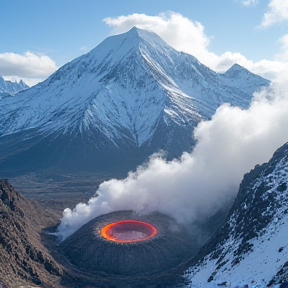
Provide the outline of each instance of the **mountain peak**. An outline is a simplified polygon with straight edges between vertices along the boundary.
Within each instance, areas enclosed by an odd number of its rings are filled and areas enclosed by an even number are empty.
[[[193,127],[202,119],[206,119],[212,116],[221,103],[225,102],[245,108],[249,105],[253,92],[266,82],[251,76],[247,83],[247,78],[236,75],[235,79],[218,74],[202,64],[194,56],[174,50],[153,32],[134,27],[127,32],[107,38],[94,49],[61,67],[45,81],[20,94],[22,97],[11,97],[5,100],[6,110],[0,120],[0,130],[3,137],[16,133],[20,133],[25,130],[25,139],[32,139],[27,136],[27,129],[33,134],[38,128],[45,139],[45,144],[52,142],[47,138],[54,132],[57,139],[65,146],[69,140],[73,162],[76,149],[81,149],[86,155],[96,155],[95,150],[103,155],[110,145],[117,155],[122,148],[124,154],[130,152],[132,147],[136,153],[149,154],[160,149],[167,151],[174,157],[180,156],[182,152],[191,149]],[[90,154],[79,143],[86,140],[92,144]],[[86,158],[78,156],[86,165]],[[68,138],[70,134],[80,138]],[[1,145],[7,143],[1,140]],[[100,160],[95,156],[95,161]]]
[[[124,33],[116,35],[111,36],[106,39],[95,48],[86,55],[88,56],[87,61],[91,63],[98,63],[103,62],[110,63],[114,63],[118,62],[135,49],[145,49],[148,47],[156,49],[163,49],[167,50],[167,48],[172,49],[169,45],[156,34],[153,32],[141,29],[134,26],[128,31]],[[76,61],[77,62],[79,58],[77,58]]]
[[[130,30],[123,34],[115,36],[113,37],[117,37],[122,35],[125,36],[126,36],[127,40],[131,41],[133,38],[136,39],[137,39],[137,44],[144,41],[144,42],[148,43],[154,47],[161,47],[163,50],[163,47],[167,46],[171,49],[167,43],[158,35],[152,31],[150,30],[145,30],[135,26],[130,29]]]
[[[8,94],[13,95],[23,90],[25,90],[29,88],[29,86],[21,79],[18,83],[16,80],[12,81],[6,80],[1,76],[0,77],[0,93],[4,94],[4,93]]]
[[[138,27],[135,26],[131,28],[127,33],[128,34],[132,33],[137,35],[139,37],[146,40],[151,39],[149,40],[163,41],[164,43],[164,40],[158,35],[154,32],[150,30],[138,28]]]
[[[139,30],[143,30],[135,26],[133,26],[133,27],[125,33],[130,34],[135,34],[140,35],[138,34]]]
[[[244,67],[242,66],[237,63],[236,63],[232,65],[224,74],[228,76],[229,75],[235,75],[236,73],[239,74],[237,73],[242,73],[246,71],[249,71]],[[250,71],[249,73],[251,73]]]
[[[270,83],[270,81],[258,75],[251,72],[248,69],[236,63],[228,69],[225,73],[221,74],[221,76],[225,78],[227,81],[231,82],[236,82],[233,80],[237,79],[238,83],[237,85],[240,85],[239,84],[243,86],[250,87],[254,85],[256,80],[257,84],[258,82],[259,88],[260,88],[264,86],[268,86]],[[235,83],[233,84],[235,87]],[[249,92],[253,93],[252,91]]]
[[[256,74],[250,72],[249,70],[242,66],[236,63],[230,67],[223,75],[227,77],[231,77],[234,78],[235,76],[238,77],[241,75],[245,75],[247,74],[252,75],[250,74],[256,75]],[[261,76],[257,75],[258,76],[258,77],[264,79]]]

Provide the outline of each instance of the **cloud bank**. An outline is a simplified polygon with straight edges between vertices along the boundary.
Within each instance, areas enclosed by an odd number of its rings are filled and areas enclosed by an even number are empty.
[[[261,25],[264,27],[265,27],[288,20],[288,1],[286,0],[272,0],[268,5],[268,10],[264,15]]]
[[[65,238],[90,220],[98,216],[112,211],[130,209],[143,213],[157,211],[168,214],[183,223],[191,223],[202,220],[212,215],[230,199],[235,196],[240,182],[244,174],[255,166],[269,160],[275,150],[288,140],[286,131],[288,126],[288,87],[287,82],[281,83],[275,83],[269,88],[255,95],[254,99],[249,109],[245,110],[225,104],[220,107],[210,121],[201,122],[196,128],[194,135],[198,142],[191,154],[184,153],[181,159],[168,162],[154,155],[148,165],[139,167],[135,173],[130,172],[126,179],[120,180],[112,179],[101,184],[97,192],[97,197],[92,197],[87,204],[83,203],[78,204],[73,210],[68,209],[64,211],[59,230],[60,237]]]
[[[228,51],[219,56],[209,50],[211,38],[205,34],[205,27],[200,23],[189,19],[178,13],[172,12],[162,13],[156,16],[150,16],[143,14],[133,14],[126,16],[121,16],[114,18],[105,18],[103,21],[112,28],[112,34],[124,33],[125,32],[134,26],[144,29],[152,30],[157,34],[171,46],[177,50],[185,52],[193,55],[201,62],[215,71],[220,72],[224,72],[230,68],[233,64],[237,63],[255,73],[271,80],[274,80],[287,69],[288,63],[278,56],[276,60],[268,60],[264,59],[258,62],[254,62],[247,59],[243,54]],[[249,5],[256,4],[256,1],[248,1]],[[284,43],[280,41],[283,45]]]
[[[41,81],[41,79],[44,79],[51,74],[57,69],[55,62],[47,55],[37,55],[31,52],[27,51],[22,55],[14,53],[4,53],[0,54],[0,75],[7,79],[18,79],[22,78],[28,83],[30,78],[30,82]]]

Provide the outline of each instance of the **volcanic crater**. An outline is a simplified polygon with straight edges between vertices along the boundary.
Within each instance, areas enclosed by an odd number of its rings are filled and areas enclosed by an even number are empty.
[[[153,237],[157,234],[157,230],[154,226],[149,223],[141,221],[135,220],[124,220],[120,221],[114,222],[105,226],[101,230],[101,236],[108,240],[115,241],[121,243],[130,243],[135,242],[144,241]]]
[[[156,212],[146,215],[140,215],[132,211],[118,211],[103,215],[92,220],[59,244],[61,252],[70,262],[81,270],[88,271],[95,274],[102,272],[113,275],[129,276],[142,275],[148,275],[168,271],[189,260],[196,252],[198,247],[194,238],[188,231],[169,216]]]

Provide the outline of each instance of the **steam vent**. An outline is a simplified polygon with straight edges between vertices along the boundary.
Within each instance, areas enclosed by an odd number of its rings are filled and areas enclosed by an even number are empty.
[[[103,272],[108,274],[128,276],[137,275],[149,275],[155,273],[163,272],[175,267],[187,261],[196,251],[193,239],[186,229],[171,218],[166,215],[157,212],[144,216],[140,216],[131,211],[117,211],[95,218],[81,228],[61,243],[60,248],[69,261],[80,269],[94,273]]]

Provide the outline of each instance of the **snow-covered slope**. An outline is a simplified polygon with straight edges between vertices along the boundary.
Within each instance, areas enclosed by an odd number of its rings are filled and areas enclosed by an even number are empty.
[[[107,146],[128,151],[145,150],[146,155],[162,149],[166,150],[171,157],[178,156],[185,150],[189,150],[193,143],[192,134],[193,128],[200,120],[210,118],[221,103],[226,102],[243,107],[247,107],[254,91],[268,85],[269,81],[251,73],[242,67],[235,69],[233,77],[229,74],[218,74],[203,65],[194,56],[176,51],[154,33],[139,29],[134,27],[126,33],[108,38],[90,52],[63,66],[44,82],[37,85],[15,97],[3,100],[5,110],[0,121],[0,130],[6,144],[13,135],[22,141],[23,130],[26,138],[31,139],[37,135],[37,141],[49,137],[47,141],[55,143],[55,139],[60,139],[70,147],[75,146],[72,142],[78,139],[78,146],[89,142],[89,147],[93,146],[98,150],[102,147]],[[249,78],[249,85],[245,87],[243,74]],[[30,141],[29,148],[36,146]]]
[[[223,226],[202,249],[187,274],[195,287],[217,287],[221,284],[228,287],[236,287],[236,283],[242,285],[246,284],[250,287],[264,287],[274,285],[278,288],[278,283],[288,281],[288,208],[287,204],[288,194],[288,143],[277,150],[270,161],[260,166],[256,166],[250,173],[246,174],[242,182],[235,202]]]
[[[13,95],[21,91],[25,90],[29,88],[29,86],[21,80],[19,82],[5,81],[3,77],[0,76],[0,99]]]

